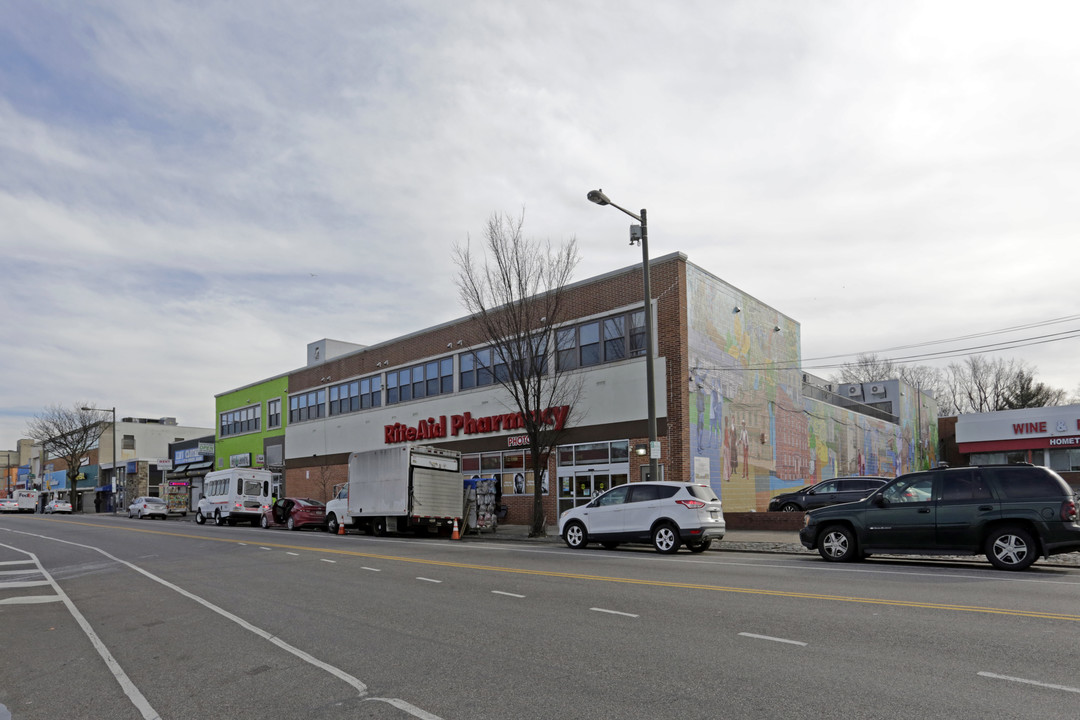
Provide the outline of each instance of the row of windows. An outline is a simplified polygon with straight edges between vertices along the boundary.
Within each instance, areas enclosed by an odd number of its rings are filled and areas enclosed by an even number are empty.
[[[246,433],[260,431],[260,413],[262,408],[258,405],[249,407],[221,413],[220,418],[220,437],[226,437]]]
[[[556,330],[556,365],[561,370],[588,367],[644,355],[647,347],[643,310],[637,310]],[[303,393],[289,397],[289,422],[303,422],[383,406],[383,390],[382,375],[376,375],[323,389]],[[464,390],[492,385],[510,377],[510,367],[531,355],[529,361],[542,372],[547,372],[547,341],[545,336],[535,336],[521,352],[521,358],[504,358],[499,350],[491,347],[458,354],[458,390]],[[454,357],[446,357],[386,373],[385,404],[390,405],[455,392]],[[258,406],[221,414],[221,437],[256,431],[259,427]],[[270,400],[268,404],[267,428],[281,427],[281,400]],[[233,417],[238,413],[247,413],[254,410],[254,417]]]
[[[451,393],[453,392],[453,358],[449,357],[387,373],[387,405],[411,400]]]
[[[336,415],[354,412],[364,409],[381,406],[381,376],[373,377],[341,384],[330,388],[330,415]]]
[[[322,418],[326,416],[326,400],[327,392],[324,388],[290,397],[289,422],[293,423]]]

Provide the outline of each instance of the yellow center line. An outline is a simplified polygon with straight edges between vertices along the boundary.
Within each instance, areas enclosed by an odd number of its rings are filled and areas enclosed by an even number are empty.
[[[236,544],[248,544],[274,548],[416,564],[479,571],[635,585],[798,599],[802,599],[964,612],[1080,622],[1080,615],[963,605],[822,594],[665,581],[528,569],[414,558],[333,548],[316,548],[250,540],[198,536],[182,533],[134,528],[120,528],[76,521],[53,519],[58,522],[102,529],[117,529],[128,532],[135,532],[190,539]]]

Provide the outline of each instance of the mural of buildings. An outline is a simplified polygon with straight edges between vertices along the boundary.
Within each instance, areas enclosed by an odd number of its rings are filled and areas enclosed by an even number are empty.
[[[934,463],[937,444],[936,406],[932,397],[895,379],[873,384],[875,389],[891,390],[888,413],[874,404],[857,402],[831,391],[825,381],[810,376],[801,369],[799,324],[790,318],[696,266],[687,265],[687,306],[691,444],[695,479],[708,481],[730,510],[765,510],[771,496],[836,476],[863,474],[891,477]]]

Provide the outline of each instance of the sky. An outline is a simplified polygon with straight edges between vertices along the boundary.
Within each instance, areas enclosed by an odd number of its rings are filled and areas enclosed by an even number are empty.
[[[557,244],[576,238],[582,258],[575,280],[641,263],[640,250],[628,245],[629,217],[585,200],[598,187],[625,209],[648,209],[650,255],[677,253],[800,323],[805,366],[825,378],[814,358],[872,352],[893,358],[930,349],[958,351],[993,342],[1013,342],[986,357],[1023,360],[1047,385],[1079,391],[1080,314],[1074,280],[1080,260],[1080,132],[1079,4],[1072,2],[853,2],[394,0],[325,1],[7,0],[0,4],[0,373],[0,449],[13,449],[30,419],[52,405],[115,407],[120,417],[175,417],[181,425],[215,427],[214,395],[304,366],[307,343],[324,338],[371,345],[463,316],[450,253],[455,244],[478,243],[492,213],[524,214],[526,235]],[[927,347],[928,343],[1026,326],[1030,328]]]

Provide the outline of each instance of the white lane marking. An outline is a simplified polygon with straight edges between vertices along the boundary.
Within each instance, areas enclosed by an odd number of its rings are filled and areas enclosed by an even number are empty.
[[[37,571],[29,567],[28,569],[16,570],[6,570],[0,571],[0,575],[23,575],[32,574]]]
[[[808,643],[794,640],[743,632],[740,632],[739,635],[745,637],[766,640],[776,642],[796,645],[805,647]]]
[[[57,596],[21,596],[19,597],[13,597],[0,600],[0,605],[42,604],[45,603],[58,602],[62,599]]]
[[[272,549],[271,548],[262,546],[259,546],[259,549],[266,550],[268,551]]]
[[[286,554],[294,556],[299,556],[299,553],[288,551],[287,550]]]
[[[388,703],[409,714],[422,720],[443,720],[438,716],[427,712],[401,699],[393,698],[364,698],[367,694],[367,686],[358,679],[333,666],[328,664],[293,646],[235,615],[129,562],[122,560],[99,548],[50,537],[18,531],[13,531],[20,534],[61,543],[95,551],[198,603],[308,663],[334,676],[358,690],[360,698]],[[161,720],[156,714],[146,720]],[[24,554],[33,555],[14,548],[10,548]],[[59,586],[54,584],[55,589],[61,593]],[[38,562],[38,567],[45,572]]]
[[[525,595],[495,590],[490,592],[494,593],[492,594],[497,594],[511,597],[520,598],[525,598]]]
[[[19,565],[32,564],[32,562],[28,560],[16,560],[12,561],[6,561],[0,562],[0,566]]]
[[[384,702],[390,705],[406,712],[422,720],[441,720],[440,717],[423,710],[403,700],[395,698],[366,698],[365,701],[373,701]]]
[[[159,715],[123,670],[85,618],[63,590],[41,564],[36,555],[7,545],[0,546],[28,556],[36,565],[40,573],[47,578],[57,596],[66,606],[69,612],[80,626],[123,690],[144,719],[149,720],[161,720]]]
[[[323,562],[330,563],[335,563],[335,565],[337,561],[323,558],[319,559]]]
[[[442,583],[442,581],[440,580],[423,577],[416,577],[417,580],[434,583]]]
[[[640,615],[601,608],[594,607],[589,610],[605,613],[622,616],[636,618]]]
[[[1045,688],[1075,693],[1080,693],[1080,688],[1066,686],[1041,682],[1033,680],[1014,677],[995,674],[981,671],[976,674],[984,677],[1032,685]]]
[[[376,572],[381,572],[381,570],[379,569],[363,566],[360,568],[367,571]]]

